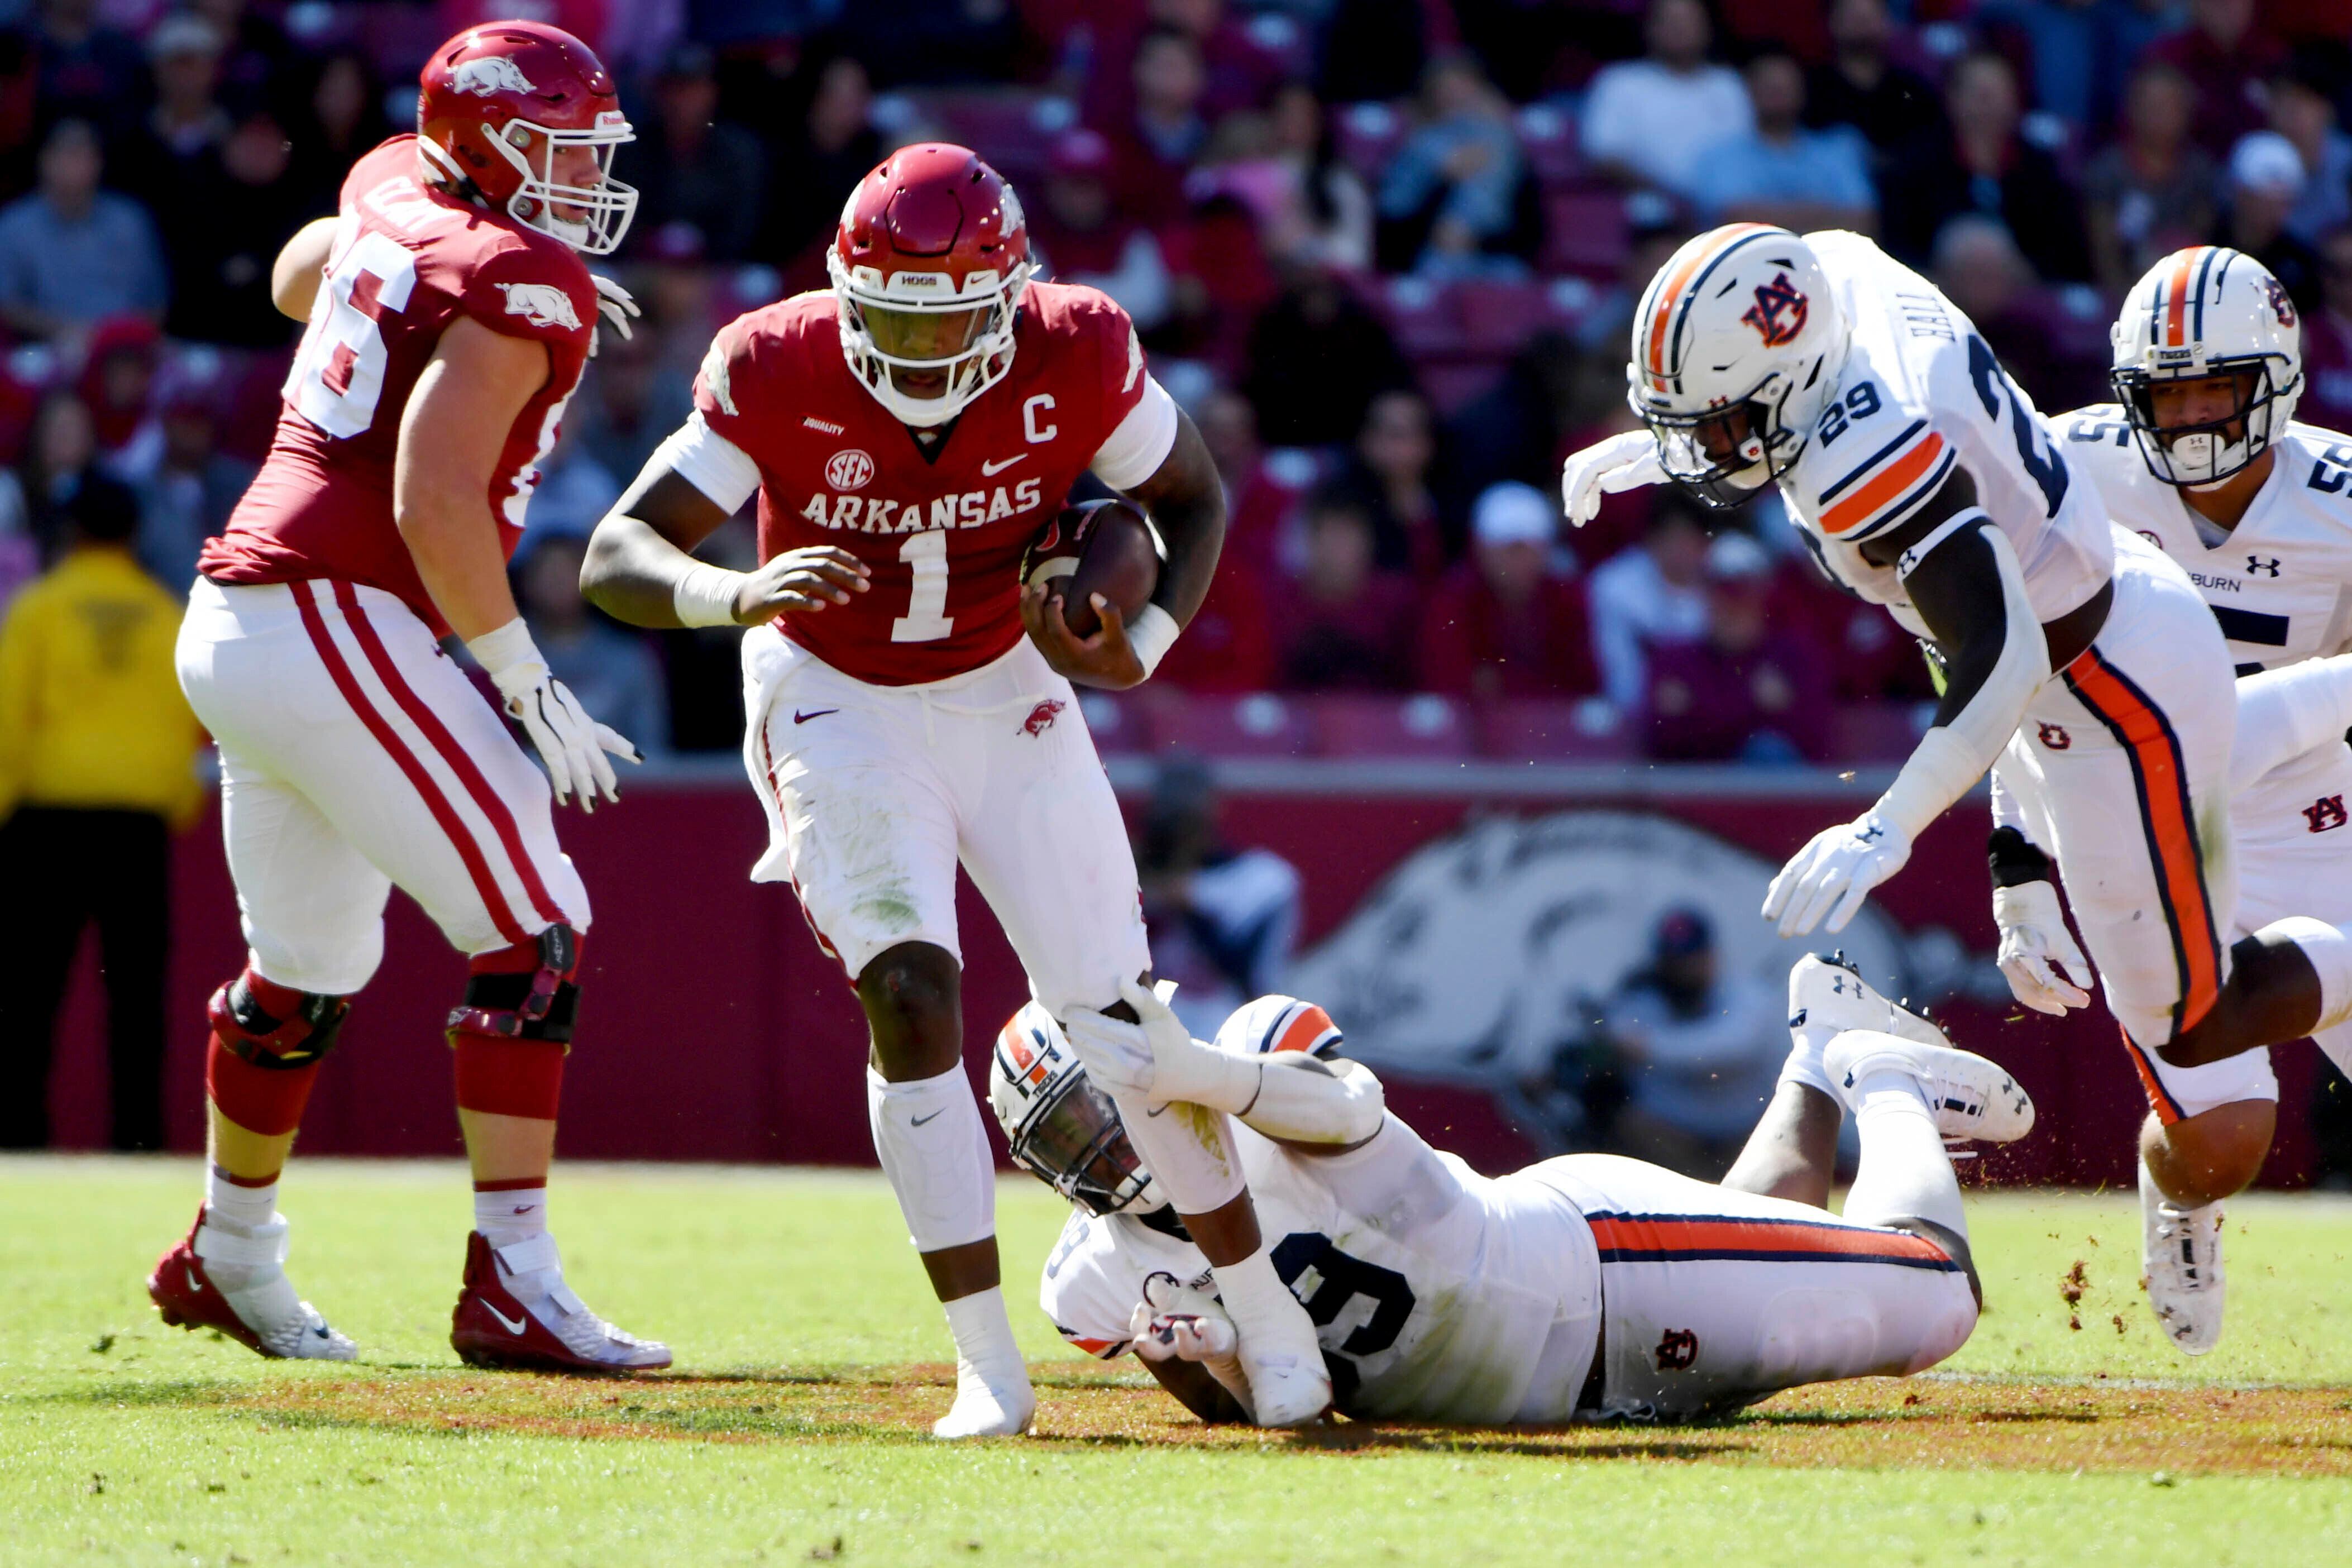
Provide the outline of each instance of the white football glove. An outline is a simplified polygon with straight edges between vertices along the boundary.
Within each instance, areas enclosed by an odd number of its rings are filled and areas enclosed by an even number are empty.
[[[2048,880],[2041,879],[1994,889],[1992,908],[2000,937],[1997,961],[2016,1000],[2027,1006],[2055,1016],[2090,1005],[2092,998],[2086,988],[2092,977],[2091,967],[2067,928],[2055,887]]]
[[[1137,1355],[1150,1362],[1188,1361],[1203,1366],[1238,1402],[1255,1423],[1255,1412],[1245,1372],[1238,1356],[1238,1331],[1220,1302],[1213,1296],[1178,1283],[1173,1276],[1162,1271],[1148,1276],[1144,1287],[1145,1299],[1135,1308],[1129,1326]]]
[[[606,752],[640,763],[642,757],[633,743],[610,727],[591,720],[569,689],[554,678],[532,641],[523,619],[518,617],[497,630],[468,641],[467,647],[499,691],[506,712],[520,721],[546,765],[557,804],[565,804],[576,791],[583,809],[593,814],[594,795],[601,791],[606,799],[617,802],[617,780]]]
[[[1779,933],[1785,938],[1808,933],[1825,924],[1828,932],[1841,932],[1859,911],[1872,890],[1901,870],[1911,854],[1912,843],[1908,834],[1874,811],[1854,821],[1822,831],[1786,864],[1769,887],[1761,912],[1767,920],[1777,919]]]
[[[1655,437],[1646,429],[1616,435],[1570,455],[1564,462],[1561,485],[1564,510],[1572,526],[1582,527],[1597,515],[1602,495],[1666,481],[1668,477],[1660,459]]]
[[[1162,980],[1153,990],[1122,978],[1119,994],[1140,1022],[1128,1023],[1090,1008],[1072,1007],[1063,1022],[1064,1030],[1090,1079],[1109,1092],[1138,1095],[1155,1104],[1181,1101],[1234,1113],[1247,1109],[1258,1093],[1261,1069],[1258,1060],[1231,1055],[1193,1038],[1168,1005],[1177,983]]]
[[[633,296],[618,280],[599,275],[591,275],[598,298],[597,310],[604,321],[609,322],[625,341],[633,337],[633,321],[642,313]],[[601,345],[601,327],[593,327],[589,357],[593,359]]]

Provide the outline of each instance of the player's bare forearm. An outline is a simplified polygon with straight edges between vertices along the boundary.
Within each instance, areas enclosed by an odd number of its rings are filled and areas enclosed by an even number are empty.
[[[338,218],[332,216],[315,219],[305,225],[281,248],[271,270],[271,295],[274,305],[286,316],[298,321],[307,321],[323,278],[323,270],[331,247]]]
[[[2011,630],[2002,582],[1993,552],[1978,530],[1967,529],[1942,541],[1913,567],[1904,584],[1912,604],[1933,636],[1944,664],[1945,682],[1935,721],[1946,724],[1975,698],[1997,665]],[[1948,519],[1978,504],[1973,484],[1965,470],[1956,469],[1937,494],[1899,528],[1860,547],[1874,563],[1892,566]]]
[[[1165,1390],[1203,1422],[1213,1424],[1249,1424],[1250,1417],[1238,1400],[1201,1363],[1173,1358],[1157,1362],[1139,1357]]]
[[[507,578],[504,551],[488,497],[506,437],[521,410],[548,377],[549,361],[545,348],[534,342],[499,334],[469,318],[458,318],[445,332],[403,413],[394,474],[394,520],[426,588],[444,618],[461,639],[470,640],[514,621],[518,613]]]
[[[854,555],[832,546],[810,546],[782,552],[749,573],[732,573],[696,561],[689,552],[719,528],[730,515],[692,483],[663,463],[658,453],[593,534],[580,576],[583,596],[619,620],[646,627],[761,624],[781,615],[815,614],[871,588],[867,570]],[[706,606],[710,614],[691,621],[681,612],[680,584],[689,584],[687,601]]]
[[[1129,494],[1147,510],[1167,550],[1167,561],[1152,599],[1181,626],[1188,625],[1204,600],[1218,563],[1226,521],[1224,490],[1213,458],[1190,417],[1180,410],[1175,443],[1157,471]]]
[[[596,527],[588,544],[579,584],[584,599],[620,621],[645,627],[671,628],[683,625],[675,607],[676,584],[695,563],[690,552],[726,521],[727,514],[687,479],[664,464],[657,454]]]

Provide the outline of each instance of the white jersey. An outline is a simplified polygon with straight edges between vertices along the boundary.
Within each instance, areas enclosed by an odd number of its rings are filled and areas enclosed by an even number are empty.
[[[1967,318],[1928,280],[1885,255],[1870,239],[1843,230],[1806,235],[1850,329],[1851,345],[1817,426],[1780,484],[1790,517],[1830,574],[1864,598],[1885,605],[1914,635],[1927,636],[1894,570],[1867,561],[1858,546],[1899,526],[1932,497],[1957,466],[1972,479],[1979,502],[2015,549],[2035,617],[2045,625],[2088,601],[2110,579],[2113,548],[2103,506],[2090,487],[2074,482],[2059,443]]]
[[[1522,1173],[1491,1180],[1430,1145],[1392,1114],[1364,1146],[1336,1156],[1297,1154],[1237,1123],[1234,1131],[1276,1271],[1305,1301],[1334,1374],[1335,1401],[1347,1415],[1473,1424],[1567,1421],[1573,1412],[1598,1341],[1601,1261],[1591,1228],[1565,1194]],[[1194,1246],[1132,1216],[1073,1214],[1043,1274],[1041,1305],[1067,1340],[1105,1359],[1128,1351],[1130,1319],[1150,1274],[1164,1271],[1186,1285],[1213,1289],[1208,1263]]]
[[[2214,613],[2240,676],[2352,649],[2352,437],[2294,422],[2276,443],[2274,470],[2235,530],[2224,534],[2191,512],[2174,488],[2150,472],[2119,405],[2086,406],[2056,421],[2076,470],[2095,485],[2114,521],[2160,548],[2182,566]],[[2340,742],[2324,745],[2276,766],[2232,798],[2231,823],[2250,881],[2260,881],[2259,863],[2278,851],[2299,852],[2313,835],[2347,828],[2346,794],[2352,785],[2352,752]]]

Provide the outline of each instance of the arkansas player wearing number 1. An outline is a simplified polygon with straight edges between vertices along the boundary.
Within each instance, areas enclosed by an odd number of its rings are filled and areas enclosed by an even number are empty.
[[[221,752],[224,831],[250,955],[209,1005],[210,1179],[195,1226],[157,1266],[148,1288],[167,1322],[215,1328],[268,1356],[349,1360],[357,1352],[289,1283],[275,1187],[320,1065],[382,955],[382,910],[393,885],[406,890],[470,959],[471,976],[449,1021],[457,1101],[478,1196],[451,1341],[467,1362],[598,1373],[669,1365],[668,1351],[605,1324],[568,1288],[546,1220],[546,1184],[589,900],[554,835],[549,784],[438,642],[463,637],[550,768],[555,798],[615,795],[606,751],[635,759],[627,741],[591,721],[536,652],[504,575],[543,458],[589,354],[600,303],[625,328],[625,296],[591,278],[579,254],[609,251],[627,226],[635,194],[605,177],[613,149],[631,136],[608,75],[577,38],[538,24],[495,23],[460,33],[424,66],[417,135],[395,137],[359,160],[345,181],[338,216],[312,223],[287,245],[272,278],[278,307],[308,321],[270,457],[219,538],[207,542],[177,648],[181,683]]]
[[[720,331],[701,368],[693,418],[658,450],[592,540],[582,588],[608,613],[642,626],[746,625],[747,767],[771,820],[771,847],[752,875],[794,883],[810,923],[854,983],[870,1024],[869,1113],[877,1149],[960,1352],[958,1394],[940,1436],[1024,1431],[1036,1406],[999,1289],[991,1159],[978,1105],[963,1070],[954,881],[959,859],[1003,923],[1043,1008],[1056,1018],[1127,1008],[1120,993],[1150,970],[1135,870],[1122,820],[1070,684],[1128,688],[1144,680],[1202,601],[1217,561],[1224,521],[1221,484],[1197,431],[1148,373],[1129,318],[1097,289],[1033,281],[1025,224],[1014,192],[970,150],[929,143],[898,153],[863,179],[844,210],[829,260],[833,287],[751,312]],[[1267,1258],[1226,1121],[1214,1113],[1171,1115],[1137,1096],[1126,1123],[1212,1267],[1235,1323],[1261,1416],[1279,1425],[1313,1419],[1330,1397],[1312,1325]],[[1021,584],[1023,554],[1087,469],[1148,508],[1167,551],[1154,598],[1129,625],[1099,595],[1100,629],[1081,640],[1066,626],[1060,599]],[[697,563],[688,552],[757,492],[762,566],[746,574]]]

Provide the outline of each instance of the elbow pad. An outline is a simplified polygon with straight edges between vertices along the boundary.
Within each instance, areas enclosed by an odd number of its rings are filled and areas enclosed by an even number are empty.
[[[1344,1058],[1324,1061],[1297,1052],[1265,1057],[1255,1101],[1240,1117],[1244,1122],[1265,1136],[1295,1142],[1347,1145],[1363,1142],[1380,1129],[1385,1113],[1384,1092],[1379,1079],[1364,1065]]]
[[[1914,837],[1960,797],[2001,754],[2035,692],[2050,675],[2046,640],[2027,595],[2021,568],[2006,536],[1989,526],[1979,531],[1994,556],[2003,592],[2005,623],[2001,652],[1980,688],[1948,723],[1930,728],[1876,807],[1877,813]]]
[[[2352,725],[2352,654],[2302,662],[2245,677],[2236,682],[2238,718],[2232,754],[2232,793],[2242,790],[2282,763],[2324,744],[2342,742]]]

